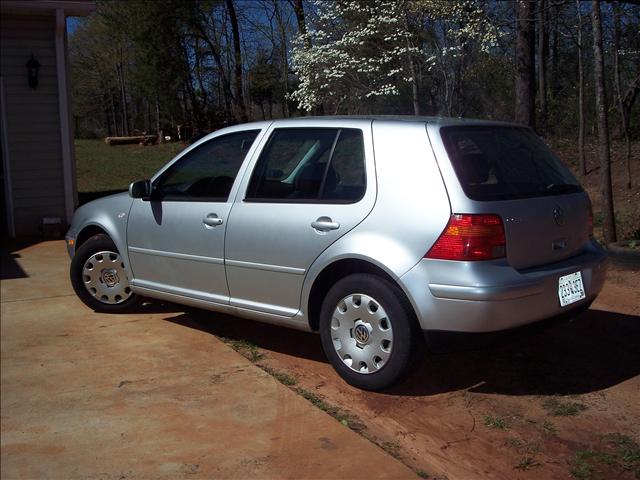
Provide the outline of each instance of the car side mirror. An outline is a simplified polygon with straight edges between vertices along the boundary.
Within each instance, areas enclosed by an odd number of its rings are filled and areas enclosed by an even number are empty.
[[[151,180],[140,180],[131,183],[129,187],[129,196],[132,198],[148,199],[150,196],[152,191]]]

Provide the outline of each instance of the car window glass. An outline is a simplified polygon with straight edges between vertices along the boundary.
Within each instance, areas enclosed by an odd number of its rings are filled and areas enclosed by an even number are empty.
[[[304,199],[317,198],[327,162],[333,146],[337,130],[331,129],[279,129],[274,132],[259,160],[254,171],[249,188],[247,198],[264,199]]]
[[[518,127],[486,126],[445,127],[441,130],[444,144],[457,176],[467,196],[475,200],[490,200],[523,198],[581,191],[581,187],[568,170],[543,142],[530,129]]]
[[[353,129],[345,129],[340,132],[326,177],[321,197],[325,200],[334,200],[355,201],[360,199],[364,195],[366,180],[362,131]]]
[[[167,200],[201,200],[210,199],[220,201],[226,201],[238,171],[246,155],[259,131],[254,130],[229,134],[207,141],[186,154],[164,172],[154,186],[155,193]]]
[[[272,135],[254,170],[247,193],[246,200],[300,201],[353,201],[362,197],[364,190],[364,163],[362,131],[354,129],[322,129],[304,128],[302,129],[278,129]]]

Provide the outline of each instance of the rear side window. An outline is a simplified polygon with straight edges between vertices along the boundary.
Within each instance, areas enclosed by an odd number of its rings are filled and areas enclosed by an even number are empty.
[[[334,203],[353,203],[361,199],[364,194],[366,181],[362,130],[354,129],[322,129],[299,128],[295,129],[279,129],[274,132],[259,159],[252,175],[247,193],[246,200],[250,201]]]
[[[465,193],[470,199],[484,201],[533,197],[580,192],[582,189],[576,179],[544,143],[529,128],[492,126],[470,126],[468,127],[445,127],[440,130],[444,144],[457,176]]]

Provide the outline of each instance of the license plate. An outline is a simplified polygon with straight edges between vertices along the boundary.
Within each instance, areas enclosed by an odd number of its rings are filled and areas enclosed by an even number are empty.
[[[582,279],[581,272],[579,271],[559,278],[558,294],[561,307],[563,307],[578,301],[586,297]]]

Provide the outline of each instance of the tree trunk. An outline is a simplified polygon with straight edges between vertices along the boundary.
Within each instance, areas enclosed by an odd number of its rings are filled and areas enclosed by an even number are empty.
[[[161,132],[160,119],[160,109],[158,100],[156,100],[156,106],[155,104],[156,112],[156,130],[157,134],[158,144],[164,143],[164,136],[162,130]]]
[[[295,14],[298,28],[298,33],[301,35],[306,35],[307,31],[306,25],[306,21],[304,9],[303,2],[302,0],[289,0]],[[304,41],[304,45],[307,50],[311,47],[310,38],[305,37]]]
[[[116,135],[118,135],[120,131],[118,128],[117,116],[114,98],[113,97],[113,93],[111,90],[109,93],[110,107],[113,124],[113,131],[114,131]]]
[[[124,69],[123,52],[121,46],[119,51],[120,57],[120,61],[116,65],[116,69],[119,79],[121,94],[121,99],[122,103],[121,107],[123,127],[123,135],[128,137],[129,133],[129,122],[128,107],[126,86],[125,82],[124,73]]]
[[[547,40],[547,36],[545,18],[545,0],[539,0],[538,5],[538,50],[537,54],[538,58],[538,90],[540,113],[540,128],[544,129],[546,125],[547,113],[546,64]]]
[[[594,72],[594,78],[598,132],[601,181],[601,185],[604,241],[608,244],[616,241],[617,237],[616,232],[611,179],[611,170],[606,91],[604,72],[604,63],[601,16],[600,11],[600,0],[592,0],[592,10],[591,14],[593,30]]]
[[[272,0],[273,2],[274,13],[277,22],[280,35],[280,42],[282,70],[282,84],[283,88],[282,105],[282,116],[287,119],[290,115],[288,101],[287,97],[289,89],[289,76],[287,39],[286,32],[286,26],[283,20],[279,7],[279,0]]]
[[[533,127],[535,126],[535,112],[534,107],[535,91],[534,80],[535,76],[534,57],[534,27],[533,12],[534,2],[531,0],[518,0],[517,5],[517,27],[516,50],[515,121]]]
[[[631,82],[628,87],[623,97],[622,104],[622,109],[627,119],[627,127],[630,132],[631,130],[631,118],[630,114],[636,99],[640,90],[640,72]]]
[[[559,25],[558,17],[559,15],[560,9],[556,3],[552,0],[553,10],[553,28],[552,26],[553,36],[548,47],[548,56],[551,57],[551,66],[550,79],[547,78],[549,85],[549,90],[552,94],[558,91],[558,49]],[[548,24],[548,28],[551,28],[549,17],[547,17]],[[548,39],[549,39],[551,34],[549,34]]]
[[[406,45],[408,53],[407,58],[408,65],[411,78],[412,98],[413,108],[415,117],[421,114],[420,110],[418,85],[417,81],[415,64],[413,56],[411,52],[411,44],[408,37],[406,40]],[[404,27],[407,32],[409,31],[409,22],[407,17],[408,13],[407,11],[404,16]]]
[[[229,124],[232,120],[231,107],[231,103],[233,100],[233,95],[231,90],[230,81],[226,74],[226,73],[219,47],[210,38],[204,25],[202,21],[194,19],[192,25],[200,35],[200,37],[207,45],[218,70],[218,80],[222,87],[222,95],[224,108],[225,120]]]
[[[587,172],[584,145],[585,124],[584,111],[584,78],[583,55],[582,30],[581,0],[576,0],[577,14],[578,23],[577,34],[578,60],[579,92],[578,104],[579,116],[578,151],[579,149],[579,167],[581,175],[585,176]]]
[[[238,119],[242,122],[247,122],[248,120],[247,112],[243,94],[243,74],[242,55],[240,41],[240,36],[238,22],[234,5],[232,0],[225,0],[227,7],[232,28],[232,33],[234,53],[234,80],[236,92],[235,97],[235,101],[238,114]]]
[[[630,160],[631,162],[630,139],[630,134],[628,126],[628,119],[624,109],[621,84],[619,51],[620,47],[620,7],[619,2],[615,1],[613,6],[614,16],[614,81],[620,114],[621,120],[621,129],[625,140],[626,154],[626,172],[627,176],[626,181],[627,187],[629,190],[632,186]]]

